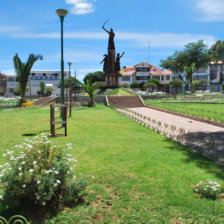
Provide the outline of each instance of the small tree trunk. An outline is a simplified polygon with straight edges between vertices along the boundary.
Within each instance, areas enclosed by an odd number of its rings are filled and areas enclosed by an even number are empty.
[[[95,107],[96,105],[94,101],[94,97],[92,96],[90,96],[90,101],[89,106],[91,107]]]

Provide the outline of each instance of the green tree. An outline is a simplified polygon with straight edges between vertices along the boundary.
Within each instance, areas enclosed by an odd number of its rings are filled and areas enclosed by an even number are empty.
[[[134,88],[139,88],[139,84],[137,82],[133,82],[130,86],[131,88],[136,89]]]
[[[214,60],[216,62],[220,61],[218,60],[224,61],[224,41],[220,40],[216,41],[216,43],[212,45],[209,51],[211,55],[213,61]]]
[[[3,89],[0,89],[0,96],[3,96],[4,94],[4,93]]]
[[[39,84],[40,88],[40,93],[39,91],[40,95],[41,96],[43,97],[45,94],[46,84],[44,82],[40,82]]]
[[[171,88],[174,88],[175,93],[178,93],[178,90],[183,86],[184,82],[180,79],[176,79],[174,80],[175,79],[171,80],[169,84]]]
[[[151,91],[151,96],[153,91],[156,87],[157,89],[157,84],[154,82],[148,82],[144,84],[144,88],[152,90]]]
[[[54,90],[52,87],[48,87],[45,89],[47,96],[51,96],[51,95]]]
[[[155,83],[158,87],[160,85],[160,81],[157,79],[148,79],[147,82],[149,83],[150,82]]]
[[[83,87],[89,96],[90,98],[89,106],[91,107],[95,107],[96,105],[94,101],[95,89],[96,89],[94,85],[88,80],[86,81],[87,83],[88,84],[82,83],[77,79],[76,78],[76,83]]]
[[[17,53],[13,58],[13,61],[16,72],[18,82],[19,82],[20,93],[21,99],[20,104],[26,102],[25,95],[28,81],[31,70],[35,62],[40,59],[41,60],[44,58],[40,55],[38,55],[30,54],[28,58],[27,62],[22,62]]]
[[[208,46],[201,40],[200,41],[192,43],[187,44],[183,50],[181,51],[176,51],[173,55],[169,57],[165,60],[161,60],[161,62],[160,66],[165,69],[171,69],[175,76],[176,74],[185,84],[188,91],[189,88],[189,84],[193,85],[193,73],[197,72],[197,70],[209,63],[211,59],[211,55],[209,52]]]
[[[64,86],[65,88],[69,88],[70,86],[74,86],[74,85],[76,82],[76,78],[74,77],[70,77],[64,80]],[[59,82],[57,86],[59,88],[61,88],[61,82]]]
[[[100,71],[97,71],[93,73],[88,73],[84,78],[83,80],[85,84],[87,84],[87,80],[89,80],[92,84],[96,82],[103,82],[104,80],[104,72]]]

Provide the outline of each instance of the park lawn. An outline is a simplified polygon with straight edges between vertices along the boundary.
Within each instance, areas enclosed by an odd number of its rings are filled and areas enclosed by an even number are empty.
[[[63,215],[70,216],[77,215],[81,219],[85,217],[91,217],[97,223],[121,223],[125,217],[132,215],[140,216],[144,221],[149,216],[154,215],[158,215],[164,218],[167,222],[174,223],[190,223],[195,216],[202,214],[213,216],[224,213],[223,200],[214,201],[200,198],[193,192],[193,185],[197,184],[199,181],[209,179],[224,185],[224,168],[212,162],[163,136],[140,125],[105,106],[101,105],[94,108],[73,111],[72,117],[68,121],[68,137],[56,138],[52,140],[61,145],[68,143],[73,143],[73,149],[70,153],[74,155],[78,160],[77,175],[80,173],[86,177],[89,183],[84,203],[73,208],[64,209],[58,216]],[[38,134],[44,132],[49,133],[49,109],[24,109],[22,110],[4,110],[0,111],[0,118],[2,130],[0,134],[1,149],[0,153],[2,154],[9,148],[16,144],[22,143],[27,138],[32,138],[28,135]],[[1,156],[1,162],[5,162]]]
[[[189,103],[167,103],[157,100],[147,100],[145,101],[146,105],[153,106],[181,113],[207,119],[216,121],[220,122],[224,122],[224,104],[217,104]]]

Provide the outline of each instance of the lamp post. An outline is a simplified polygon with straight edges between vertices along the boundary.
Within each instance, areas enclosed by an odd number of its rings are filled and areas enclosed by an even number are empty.
[[[70,71],[72,63],[73,62],[68,62],[69,68],[69,79],[71,76],[71,69]]]
[[[55,11],[60,18],[61,26],[61,101],[63,105],[64,103],[64,66],[63,49],[63,24],[64,18],[68,13],[68,11],[63,9],[59,9]],[[64,117],[64,113],[62,117],[63,119]]]

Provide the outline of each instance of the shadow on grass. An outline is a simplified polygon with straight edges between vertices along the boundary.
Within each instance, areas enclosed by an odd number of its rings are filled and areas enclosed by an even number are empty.
[[[216,177],[224,179],[224,164],[223,164],[224,158],[224,150],[223,145],[224,141],[223,137],[224,133],[223,132],[215,133],[205,133],[199,132],[192,135],[194,136],[185,135],[181,136],[184,138],[190,143],[187,147],[177,142],[175,142],[171,139],[166,138],[164,141],[171,143],[172,143],[172,146],[165,147],[173,151],[177,151],[182,153],[187,158],[183,159],[184,164],[185,163],[193,163],[197,165],[197,166],[206,170],[211,173],[215,174]],[[223,165],[220,166],[221,160]],[[218,140],[214,143],[214,139]]]
[[[38,207],[36,206],[31,206],[28,204],[24,204],[24,206],[21,206],[13,208],[4,208],[2,204],[0,204],[0,215],[6,219],[7,220],[9,220],[12,216],[16,215],[20,215],[24,217],[33,224],[36,224],[45,223],[43,222],[49,219],[53,219],[56,215],[57,216],[60,211],[62,211],[67,208],[73,208],[79,205],[87,205],[88,203],[82,198],[78,198],[74,203],[70,203],[63,206],[52,207],[48,207],[46,212]]]
[[[42,131],[35,133],[26,133],[22,134],[22,136],[29,137],[36,136],[40,134],[50,132],[50,129]],[[55,128],[55,130],[59,130],[65,127],[57,127],[59,128]]]

